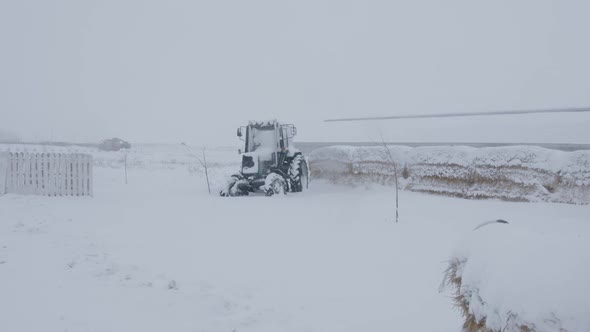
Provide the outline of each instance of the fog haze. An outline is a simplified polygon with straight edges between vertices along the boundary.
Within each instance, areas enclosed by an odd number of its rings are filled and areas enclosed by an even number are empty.
[[[235,128],[251,119],[274,118],[297,125],[302,141],[366,141],[378,139],[381,132],[388,141],[500,141],[590,143],[590,114],[495,117],[335,124],[322,122],[326,118],[589,106],[590,48],[588,41],[590,3],[586,1],[384,1],[152,1],[46,1],[26,1],[5,1],[0,4],[0,137],[17,135],[22,140],[54,140],[90,142],[114,135],[135,142],[187,142],[206,145],[221,145],[235,143]]]

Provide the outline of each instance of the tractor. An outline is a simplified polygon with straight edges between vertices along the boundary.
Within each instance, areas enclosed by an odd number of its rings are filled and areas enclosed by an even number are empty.
[[[290,192],[301,192],[309,187],[309,171],[307,162],[302,153],[293,146],[292,138],[298,133],[296,127],[291,124],[281,124],[275,120],[270,121],[250,121],[247,126],[239,127],[236,135],[245,142],[244,151],[238,150],[242,156],[241,171],[231,176],[225,188],[220,192],[220,196],[244,196],[256,192],[261,192],[268,196]]]

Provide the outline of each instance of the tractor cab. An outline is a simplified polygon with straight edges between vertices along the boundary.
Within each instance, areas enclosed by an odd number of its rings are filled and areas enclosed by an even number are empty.
[[[260,122],[254,121],[250,121],[248,126],[238,128],[237,132],[237,136],[241,138],[245,142],[244,152],[263,151],[261,150],[277,152],[288,150],[290,143],[297,132],[296,127],[291,124],[281,125],[275,120],[273,121]],[[245,138],[242,138],[244,135],[245,131]]]
[[[244,147],[244,153],[242,157],[242,173],[246,175],[261,174],[268,174],[273,168],[277,168],[283,162],[289,153],[292,140],[296,133],[295,125],[290,124],[282,125],[274,120],[272,121],[250,121],[248,126],[238,128],[237,135],[245,142]]]

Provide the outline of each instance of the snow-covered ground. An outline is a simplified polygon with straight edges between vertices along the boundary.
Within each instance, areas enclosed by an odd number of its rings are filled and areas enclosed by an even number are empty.
[[[454,289],[458,307],[465,311],[469,324],[477,326],[485,326],[493,331],[519,332],[524,331],[544,331],[551,332],[574,331],[590,331],[590,253],[588,242],[588,215],[583,219],[578,221],[565,214],[557,217],[552,223],[540,222],[533,218],[519,220],[511,224],[497,223],[486,225],[473,231],[460,242],[451,256],[447,278],[448,288]]]
[[[590,248],[590,207],[548,203],[512,203],[493,200],[467,200],[402,191],[400,198],[400,223],[394,223],[394,188],[372,185],[349,187],[314,181],[307,192],[271,198],[261,196],[222,198],[215,194],[227,176],[238,169],[239,157],[233,149],[207,150],[214,192],[209,196],[203,171],[194,157],[200,150],[191,152],[182,147],[169,148],[153,146],[133,148],[128,157],[128,185],[122,168],[124,154],[91,152],[95,158],[94,198],[85,198],[0,195],[0,330],[11,331],[380,331],[457,331],[463,323],[459,312],[452,309],[451,294],[439,293],[438,289],[453,249],[482,221],[501,218],[522,230],[544,234],[548,242],[557,239],[565,246],[569,235],[578,238],[581,250]]]

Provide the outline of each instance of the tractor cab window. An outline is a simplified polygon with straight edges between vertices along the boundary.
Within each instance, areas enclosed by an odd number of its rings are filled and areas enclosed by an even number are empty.
[[[249,151],[268,150],[274,150],[276,145],[275,130],[274,126],[264,126],[260,127],[250,127],[250,138]]]
[[[282,150],[287,149],[289,144],[288,138],[287,127],[283,126],[281,126],[281,130],[280,131],[281,135],[280,140],[280,146]]]

